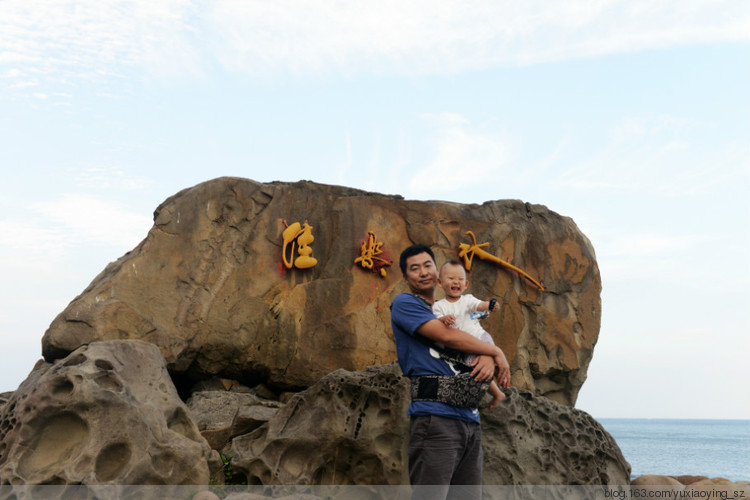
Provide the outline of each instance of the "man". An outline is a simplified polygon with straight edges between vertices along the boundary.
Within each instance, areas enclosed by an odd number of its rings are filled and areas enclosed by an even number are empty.
[[[411,292],[397,296],[391,307],[391,322],[396,343],[398,360],[404,374],[412,379],[412,399],[408,412],[410,416],[409,474],[415,497],[445,498],[449,493],[467,498],[481,498],[482,466],[481,433],[478,409],[456,405],[441,396],[451,389],[451,382],[458,379],[455,364],[441,356],[443,346],[457,351],[478,355],[472,364],[471,375],[475,381],[490,382],[497,371],[500,386],[508,387],[510,380],[509,366],[504,354],[498,347],[482,341],[463,331],[448,327],[434,316],[431,307],[434,302],[437,283],[437,268],[432,250],[424,245],[412,245],[403,251],[400,258],[401,271]],[[450,490],[449,485],[471,485]],[[426,488],[420,485],[443,485]],[[431,388],[432,394],[423,396]],[[439,385],[441,390],[434,390]]]

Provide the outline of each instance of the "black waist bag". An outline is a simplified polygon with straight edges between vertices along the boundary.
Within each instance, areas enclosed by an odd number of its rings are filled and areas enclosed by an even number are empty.
[[[454,376],[431,375],[414,377],[411,378],[411,395],[412,401],[433,401],[445,403],[456,407],[477,408],[484,397],[489,386],[489,382],[479,382],[473,379],[470,373],[460,373]]]

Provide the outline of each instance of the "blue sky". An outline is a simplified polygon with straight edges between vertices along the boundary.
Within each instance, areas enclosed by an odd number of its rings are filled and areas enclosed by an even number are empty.
[[[603,329],[577,406],[598,417],[750,418],[750,394],[742,387],[750,377],[750,258],[750,4],[743,1],[633,1],[567,2],[445,1],[383,2],[130,0],[109,2],[4,0],[0,2],[0,192],[0,392],[14,390],[40,357],[40,339],[53,318],[111,261],[116,260],[146,236],[155,206],[177,191],[215,177],[231,175],[262,181],[307,179],[418,199],[474,203],[507,198],[542,204],[574,220],[594,244],[603,279]]]

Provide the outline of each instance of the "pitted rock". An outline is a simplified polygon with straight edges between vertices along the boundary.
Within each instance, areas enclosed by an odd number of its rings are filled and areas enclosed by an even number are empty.
[[[78,349],[53,364],[40,363],[0,410],[0,476],[3,484],[205,484],[208,479],[208,457],[211,450],[198,432],[168,375],[164,359],[156,346],[139,340],[95,342]]]
[[[252,432],[235,438],[226,453],[232,455],[233,472],[251,484],[324,484],[395,485],[408,484],[408,466],[407,461],[409,385],[396,364],[370,367],[366,371],[350,372],[340,369],[294,397],[265,424]],[[505,390],[508,397],[494,410],[481,410],[484,459],[484,483],[502,485],[562,484],[568,485],[629,484],[630,469],[614,439],[588,414],[527,391]]]

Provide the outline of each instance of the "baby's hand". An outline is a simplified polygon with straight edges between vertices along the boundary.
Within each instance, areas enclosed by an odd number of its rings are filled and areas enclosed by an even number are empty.
[[[455,319],[456,319],[454,315],[446,315],[438,318],[442,323],[448,327],[453,327],[455,323]]]

